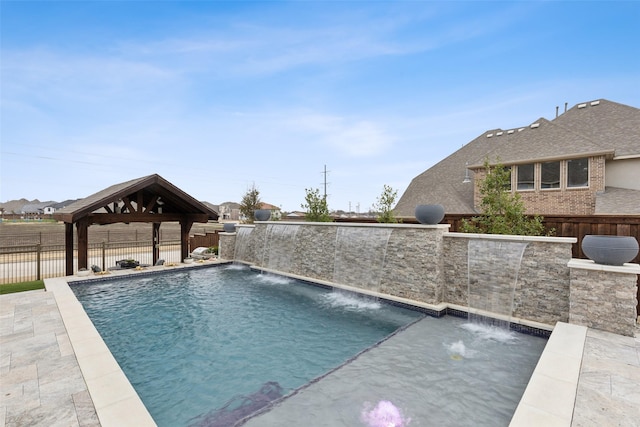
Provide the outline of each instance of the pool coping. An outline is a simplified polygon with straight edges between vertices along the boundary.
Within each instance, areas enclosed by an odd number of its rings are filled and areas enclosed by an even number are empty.
[[[94,282],[136,276],[164,273],[186,269],[218,266],[228,262],[211,261],[204,264],[181,264],[168,268],[163,266],[146,268],[141,270],[121,270],[98,276],[69,276],[57,278],[45,279],[45,290],[53,294],[78,363],[92,400],[101,426],[106,427],[116,426],[149,427],[157,425],[144,404],[117,362],[68,284]]]
[[[231,263],[229,261],[220,260],[199,264],[178,265],[168,269],[164,267],[150,267],[140,271],[116,271],[108,275],[97,277],[79,277],[73,276],[45,279],[45,290],[53,293],[79,365],[102,427],[151,426],[157,425],[69,286],[70,283],[84,283],[128,277],[134,275],[145,275],[186,269],[218,266]],[[518,319],[511,319],[516,324],[551,332],[548,340],[510,423],[510,427],[524,427],[542,425],[550,427],[571,426],[587,329],[586,327],[559,322],[554,326]],[[285,275],[307,282],[381,298],[390,302],[445,314],[448,310],[467,311],[466,307],[443,303],[434,305],[339,284],[293,275]]]

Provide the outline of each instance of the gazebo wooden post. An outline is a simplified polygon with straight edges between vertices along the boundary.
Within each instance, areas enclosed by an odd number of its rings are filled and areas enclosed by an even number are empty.
[[[68,277],[74,274],[73,268],[74,254],[74,233],[73,229],[74,223],[65,223],[65,273]]]
[[[161,224],[162,223],[158,223],[154,222],[153,225],[152,229],[153,257],[153,264],[154,266],[157,262],[159,258],[159,254],[160,236],[159,232]]]
[[[87,218],[83,218],[76,222],[76,224],[78,235],[78,269],[84,268],[88,268],[88,231],[89,223]]]
[[[188,257],[189,251],[188,252],[189,238],[189,233],[191,228],[193,224],[193,220],[185,219],[180,221],[181,229],[181,261]]]

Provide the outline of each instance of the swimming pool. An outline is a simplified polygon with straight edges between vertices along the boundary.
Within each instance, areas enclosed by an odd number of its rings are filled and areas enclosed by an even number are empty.
[[[383,304],[373,300],[353,297],[275,276],[261,275],[246,268],[216,267],[149,276],[73,285],[73,290],[118,362],[159,426],[183,426],[209,423],[217,410],[235,396],[254,394],[266,384],[275,383],[286,393],[329,371],[401,327],[423,316],[419,313]]]

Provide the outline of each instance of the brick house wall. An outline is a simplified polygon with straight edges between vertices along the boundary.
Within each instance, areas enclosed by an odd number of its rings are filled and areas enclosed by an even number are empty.
[[[554,215],[593,215],[595,211],[596,193],[605,190],[605,155],[589,157],[589,187],[570,188],[566,187],[567,165],[566,161],[561,161],[560,171],[560,189],[540,189],[541,163],[535,162],[535,182],[534,189],[528,190],[515,190],[517,182],[516,173],[512,174],[512,192],[518,192],[525,206],[527,214]],[[474,207],[479,211],[482,196],[480,192],[479,183],[486,177],[486,172],[482,169],[476,169],[474,177]]]

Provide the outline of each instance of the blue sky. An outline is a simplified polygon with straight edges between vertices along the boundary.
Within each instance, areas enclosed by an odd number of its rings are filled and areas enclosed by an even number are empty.
[[[611,2],[265,1],[1,1],[1,117],[0,202],[21,198],[60,201],[89,195],[115,183],[157,173],[197,199],[217,203],[239,200],[253,184],[259,189],[262,199],[288,211],[301,209],[307,187],[323,190],[323,171],[326,164],[329,208],[367,212],[387,184],[403,194],[411,179],[489,129],[528,125],[540,117],[553,119],[556,107],[603,98],[640,108],[640,2]]]

